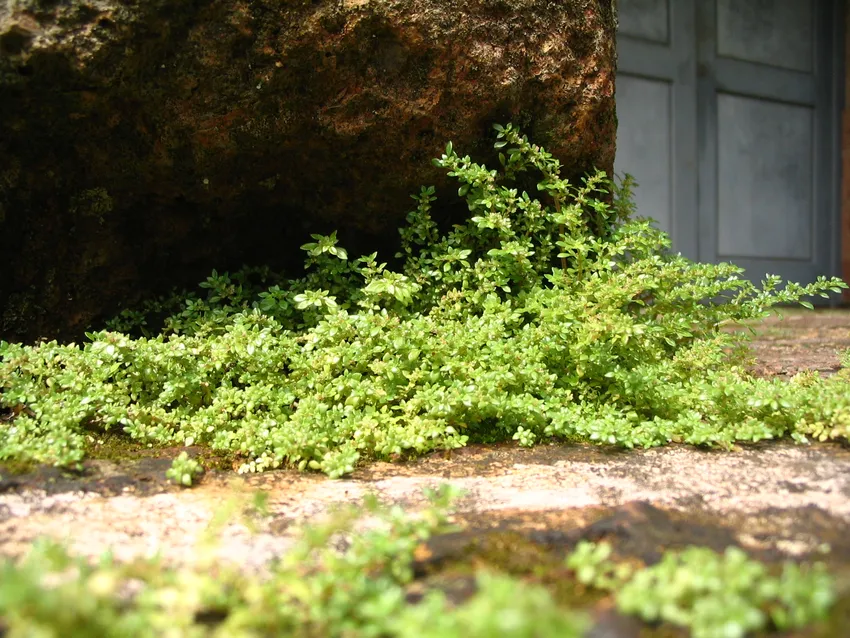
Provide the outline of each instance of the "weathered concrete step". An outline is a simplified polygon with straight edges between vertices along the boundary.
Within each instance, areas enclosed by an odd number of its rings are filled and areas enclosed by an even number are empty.
[[[229,500],[248,504],[257,490],[267,491],[270,514],[252,535],[243,524],[228,525],[222,533],[221,557],[257,570],[291,545],[296,524],[316,518],[339,504],[359,502],[368,492],[376,492],[383,500],[415,509],[424,504],[422,489],[449,482],[467,491],[459,504],[457,519],[478,535],[490,530],[514,530],[542,544],[569,544],[582,535],[613,535],[618,542],[656,548],[688,544],[723,545],[733,542],[765,555],[808,555],[827,542],[836,561],[850,561],[850,450],[836,444],[802,446],[782,442],[752,445],[735,452],[704,451],[680,445],[650,450],[617,451],[588,446],[540,446],[529,450],[510,445],[466,448],[448,455],[436,454],[408,464],[377,463],[344,481],[287,471],[241,476],[230,473],[211,473],[194,489],[180,490],[163,481],[168,459],[91,464],[87,475],[67,478],[54,473],[8,479],[0,493],[0,554],[20,555],[40,534],[67,541],[79,553],[95,557],[111,546],[119,560],[161,551],[167,561],[192,562],[195,546],[213,516]]]

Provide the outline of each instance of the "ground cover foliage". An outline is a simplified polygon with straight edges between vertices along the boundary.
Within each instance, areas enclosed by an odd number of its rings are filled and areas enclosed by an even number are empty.
[[[680,551],[666,550],[659,562],[649,566],[613,561],[611,544],[581,541],[566,561],[580,582],[602,590],[613,592],[617,608],[620,612],[636,616],[649,623],[665,622],[690,629],[692,638],[741,637],[766,629],[788,630],[802,627],[827,617],[835,599],[833,580],[822,563],[810,565],[787,562],[774,574],[763,564],[751,559],[741,548],[729,547],[721,554],[704,547],[692,546]]]
[[[443,232],[430,215],[435,189],[423,187],[401,233],[401,268],[393,271],[374,254],[351,259],[332,234],[306,244],[308,275],[284,281],[261,269],[211,275],[197,293],[154,302],[139,310],[125,312],[83,344],[0,344],[0,400],[7,421],[0,428],[0,459],[73,465],[83,458],[87,441],[106,431],[120,431],[138,441],[159,445],[201,444],[240,457],[244,472],[288,465],[341,477],[363,460],[404,456],[463,446],[470,441],[516,440],[527,446],[544,439],[585,440],[626,447],[663,445],[672,442],[723,446],[775,437],[846,438],[850,424],[850,397],[845,373],[826,380],[805,374],[790,383],[749,377],[736,348],[741,337],[719,330],[724,323],[761,318],[771,307],[846,287],[840,280],[822,278],[807,287],[769,277],[758,288],[734,264],[698,264],[669,252],[669,239],[646,220],[634,219],[629,179],[617,187],[599,172],[574,185],[559,177],[560,163],[510,125],[496,128],[501,170],[491,170],[457,154],[450,143],[436,163],[456,179],[470,210],[469,220]]]
[[[446,485],[427,493],[430,505],[416,515],[382,505],[372,496],[362,504],[338,510],[324,522],[305,526],[296,544],[262,576],[248,574],[216,558],[217,532],[235,516],[256,522],[264,513],[260,497],[240,512],[234,501],[223,507],[197,549],[195,563],[181,567],[169,566],[157,559],[118,563],[108,553],[95,563],[73,556],[61,546],[46,540],[35,545],[22,561],[0,560],[0,627],[9,638],[68,636],[187,636],[346,636],[462,638],[557,636],[565,638],[583,636],[593,623],[583,606],[610,595],[620,612],[636,616],[655,627],[661,622],[690,629],[694,638],[740,638],[753,631],[801,628],[827,618],[836,598],[836,585],[821,563],[767,567],[734,547],[721,554],[699,547],[666,552],[660,562],[650,566],[613,558],[611,545],[581,542],[558,567],[558,581],[573,581],[574,597],[586,600],[584,605],[557,599],[549,589],[535,580],[533,564],[526,575],[507,574],[493,567],[474,570],[474,591],[458,600],[431,583],[411,599],[409,586],[416,580],[415,550],[431,536],[451,530],[451,506],[459,491]],[[365,517],[371,522],[367,530],[354,526]]]

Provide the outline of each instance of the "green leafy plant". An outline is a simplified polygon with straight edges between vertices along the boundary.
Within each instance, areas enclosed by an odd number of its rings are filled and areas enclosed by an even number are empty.
[[[457,154],[450,143],[436,163],[457,180],[471,217],[442,235],[430,214],[436,190],[423,187],[401,233],[401,271],[392,271],[373,254],[351,260],[332,233],[305,244],[307,274],[287,282],[263,269],[213,274],[201,286],[206,295],[176,296],[120,316],[109,331],[90,332],[85,344],[0,344],[0,405],[15,415],[10,427],[0,428],[0,458],[73,465],[81,460],[89,433],[116,429],[148,445],[204,445],[242,459],[241,471],[260,471],[285,464],[341,477],[365,459],[394,458],[463,446],[470,441],[516,440],[526,446],[545,439],[584,440],[625,447],[662,445],[672,442],[729,447],[738,442],[787,437],[846,438],[850,401],[846,376],[795,383],[750,378],[735,351],[746,337],[719,330],[724,323],[762,318],[773,305],[800,301],[846,287],[840,280],[822,278],[806,287],[769,277],[758,287],[741,277],[742,270],[730,264],[698,264],[669,252],[669,239],[646,220],[632,218],[631,181],[616,185],[598,172],[573,185],[560,177],[560,162],[510,125],[496,128],[501,172]],[[519,183],[536,183],[536,196],[519,189]]]
[[[408,607],[391,626],[396,631],[395,635],[413,638],[488,638],[492,636],[509,636],[513,638],[535,638],[542,636],[583,637],[590,625],[586,614],[578,610],[568,610],[561,607],[554,601],[548,590],[496,572],[481,571],[476,577],[476,595],[453,609],[447,602],[445,595],[438,591],[431,591],[420,604]]]
[[[172,461],[172,465],[166,472],[166,477],[185,487],[190,487],[193,483],[194,479],[203,473],[203,467],[199,462],[189,457],[187,452],[183,451]]]
[[[7,559],[0,560],[0,616],[5,635],[14,638],[34,636],[301,636],[379,636],[409,638],[424,636],[482,636],[501,635],[522,636],[553,635],[578,638],[587,624],[585,615],[560,608],[545,591],[499,575],[483,574],[479,580],[479,592],[457,608],[436,592],[427,595],[421,606],[407,603],[405,588],[412,579],[413,549],[432,534],[448,529],[448,506],[458,493],[447,485],[428,493],[431,505],[416,516],[382,506],[372,497],[360,508],[343,508],[323,524],[306,527],[297,545],[264,578],[248,575],[226,564],[205,562],[179,568],[169,567],[154,559],[122,564],[105,555],[97,565],[71,556],[61,546],[41,540],[19,564]],[[353,525],[365,514],[378,522],[368,532],[353,532]],[[343,551],[328,546],[329,541],[342,537],[351,539]]]
[[[680,552],[666,551],[658,564],[640,569],[610,560],[611,546],[582,541],[566,561],[581,582],[595,587],[613,591],[619,611],[638,616],[646,622],[663,621],[689,628],[695,638],[742,638],[754,631],[772,628],[782,630],[800,628],[826,618],[835,599],[834,584],[822,563],[807,566],[785,563],[778,575],[772,574],[766,566],[749,558],[742,550],[731,546],[722,554],[700,547],[690,547]]]
[[[581,540],[566,560],[566,565],[575,572],[577,580],[583,584],[599,589],[614,590],[620,587],[631,579],[635,571],[632,565],[626,562],[617,562],[611,559],[613,548],[609,543],[595,543]]]
[[[177,568],[156,559],[142,559],[120,564],[107,553],[96,563],[72,556],[58,544],[39,540],[22,560],[0,559],[0,626],[10,638],[37,636],[321,636],[325,637],[378,636],[389,638],[523,636],[582,637],[591,626],[586,610],[567,608],[555,601],[548,589],[520,577],[480,568],[474,575],[475,590],[468,598],[453,603],[439,587],[427,586],[419,601],[410,599],[416,549],[432,535],[453,531],[450,508],[460,492],[445,484],[426,493],[429,504],[417,514],[386,506],[369,496],[362,505],[339,508],[323,522],[304,526],[293,547],[263,575],[248,573],[218,559],[214,539],[203,540],[195,560]],[[609,545],[581,542],[566,560],[580,582],[611,593],[619,609],[651,623],[662,621],[689,628],[695,637],[742,636],[754,630],[799,628],[826,617],[835,597],[832,580],[822,565],[802,566],[786,563],[780,571],[767,568],[733,547],[721,555],[699,546],[664,554],[659,563],[646,568],[614,561]],[[215,535],[239,509],[237,502],[227,503],[211,524]]]

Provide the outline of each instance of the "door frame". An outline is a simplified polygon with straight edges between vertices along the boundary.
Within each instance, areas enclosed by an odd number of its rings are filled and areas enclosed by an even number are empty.
[[[668,42],[662,43],[624,34],[617,34],[618,67],[617,73],[648,80],[667,82],[670,86],[670,112],[672,119],[670,134],[670,196],[669,209],[671,213],[669,232],[676,250],[693,259],[698,259],[698,206],[697,101],[696,78],[697,50],[692,38],[696,30],[694,0],[668,0]],[[684,215],[681,211],[694,211]]]

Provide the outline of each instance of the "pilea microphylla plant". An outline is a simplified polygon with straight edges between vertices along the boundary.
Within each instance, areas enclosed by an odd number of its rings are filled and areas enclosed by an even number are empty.
[[[262,269],[212,275],[201,286],[206,292],[153,302],[141,310],[125,312],[83,344],[0,345],[0,400],[11,420],[0,428],[0,458],[73,465],[83,458],[87,436],[117,429],[141,443],[203,445],[240,457],[244,472],[289,465],[338,477],[351,471],[360,460],[404,456],[460,447],[471,441],[516,440],[527,446],[544,439],[585,440],[631,448],[678,442],[720,446],[779,437],[846,438],[850,424],[850,400],[845,373],[826,380],[804,375],[791,383],[750,377],[736,347],[742,338],[719,330],[723,323],[762,318],[773,305],[791,303],[846,287],[841,280],[821,278],[806,287],[770,276],[757,288],[732,264],[699,264],[669,252],[669,239],[646,220],[632,218],[631,181],[616,186],[600,171],[573,185],[559,176],[560,162],[510,125],[496,128],[501,171],[491,170],[457,154],[450,143],[436,163],[456,179],[471,212],[467,221],[442,234],[430,213],[436,190],[423,187],[401,233],[401,270],[391,270],[373,254],[351,259],[332,234],[305,244],[307,275],[287,282]],[[168,315],[161,329],[150,329],[147,320],[156,313]],[[536,181],[537,197],[515,186]]]
[[[200,463],[193,459],[189,458],[188,454],[185,451],[180,453],[172,462],[172,466],[166,471],[166,477],[170,479],[176,483],[185,487],[190,487],[197,476],[202,473],[202,467]]]
[[[742,550],[733,546],[719,554],[706,547],[689,547],[682,551],[665,551],[659,563],[648,567],[636,568],[629,563],[618,563],[610,559],[612,549],[610,545],[581,541],[566,561],[580,582],[596,588],[613,591],[618,611],[637,616],[649,623],[666,622],[688,628],[693,638],[742,638],[756,631],[774,628],[782,631],[799,628],[827,618],[836,596],[833,580],[823,564],[803,565],[785,562],[780,574],[771,574],[767,566],[752,559]]]

